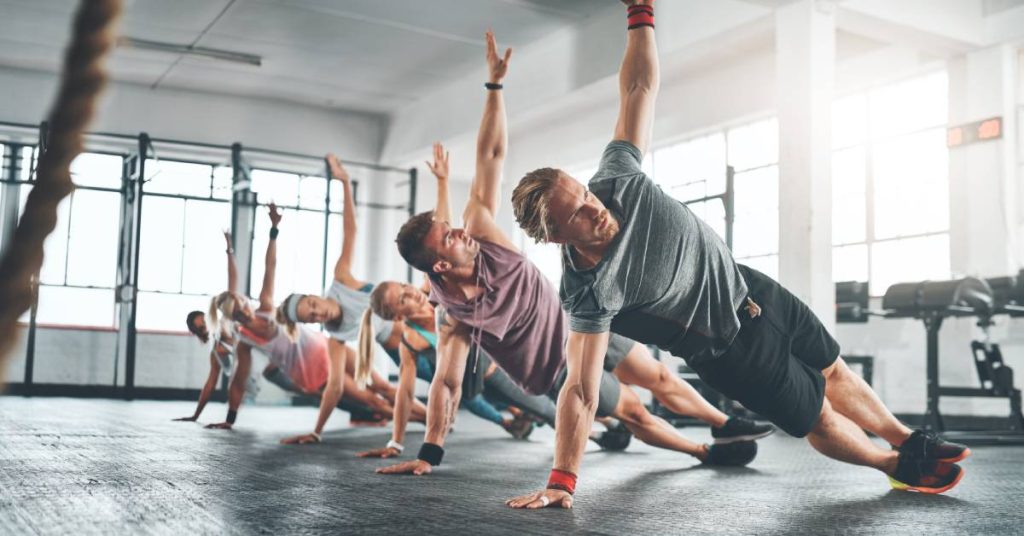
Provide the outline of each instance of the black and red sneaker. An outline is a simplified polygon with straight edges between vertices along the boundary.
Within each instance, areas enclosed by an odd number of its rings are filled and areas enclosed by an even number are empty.
[[[892,488],[903,491],[917,492],[931,494],[938,494],[946,492],[956,486],[964,476],[964,471],[958,464],[929,460],[922,460],[901,454],[896,472],[888,477]]]
[[[915,430],[907,440],[897,449],[902,457],[906,456],[920,460],[927,460],[951,463],[958,462],[968,457],[971,453],[970,449],[964,445],[943,440],[933,433],[922,430]]]

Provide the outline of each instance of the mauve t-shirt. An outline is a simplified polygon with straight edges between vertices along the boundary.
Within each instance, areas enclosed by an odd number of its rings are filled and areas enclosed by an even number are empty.
[[[440,283],[431,285],[430,302],[442,305],[450,316],[472,328],[473,340],[518,384],[529,394],[546,394],[552,387],[564,363],[564,346],[567,334],[565,320],[557,294],[553,286],[529,260],[520,253],[491,242],[479,240],[480,248],[476,261],[476,276],[484,291],[475,298],[467,301],[463,296],[447,292]]]

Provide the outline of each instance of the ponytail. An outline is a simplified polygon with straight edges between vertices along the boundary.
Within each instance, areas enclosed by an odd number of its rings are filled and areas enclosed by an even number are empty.
[[[358,348],[357,357],[355,365],[355,381],[357,386],[361,388],[370,384],[370,378],[373,365],[374,344],[375,340],[372,323],[372,316],[373,312],[368,307],[363,313],[361,320],[358,338]]]
[[[287,316],[286,307],[287,302],[280,305],[276,310],[275,317],[276,322],[283,328],[286,335],[293,344],[298,340],[298,325]]]

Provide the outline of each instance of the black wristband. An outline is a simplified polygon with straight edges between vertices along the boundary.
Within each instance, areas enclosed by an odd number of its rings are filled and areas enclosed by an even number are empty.
[[[421,445],[417,458],[426,462],[433,466],[438,466],[441,462],[444,454],[444,450],[441,446],[431,443],[426,443],[426,442]]]
[[[234,424],[236,420],[237,416],[237,411],[235,410],[228,410],[227,416],[226,418],[226,422],[230,424]]]
[[[485,84],[485,88],[489,90],[499,90],[503,89],[503,84],[499,83],[494,83],[488,82],[486,83]]]
[[[272,227],[269,234],[270,239],[273,240],[277,239],[277,238],[279,234],[279,229],[276,227]]]

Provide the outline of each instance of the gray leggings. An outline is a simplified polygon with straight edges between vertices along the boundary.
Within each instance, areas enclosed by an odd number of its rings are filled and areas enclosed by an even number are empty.
[[[555,405],[550,398],[544,395],[529,395],[516,385],[502,369],[498,368],[491,376],[486,378],[484,382],[484,392],[485,396],[499,400],[507,404],[515,406],[541,419],[553,428],[555,424],[556,410]]]

